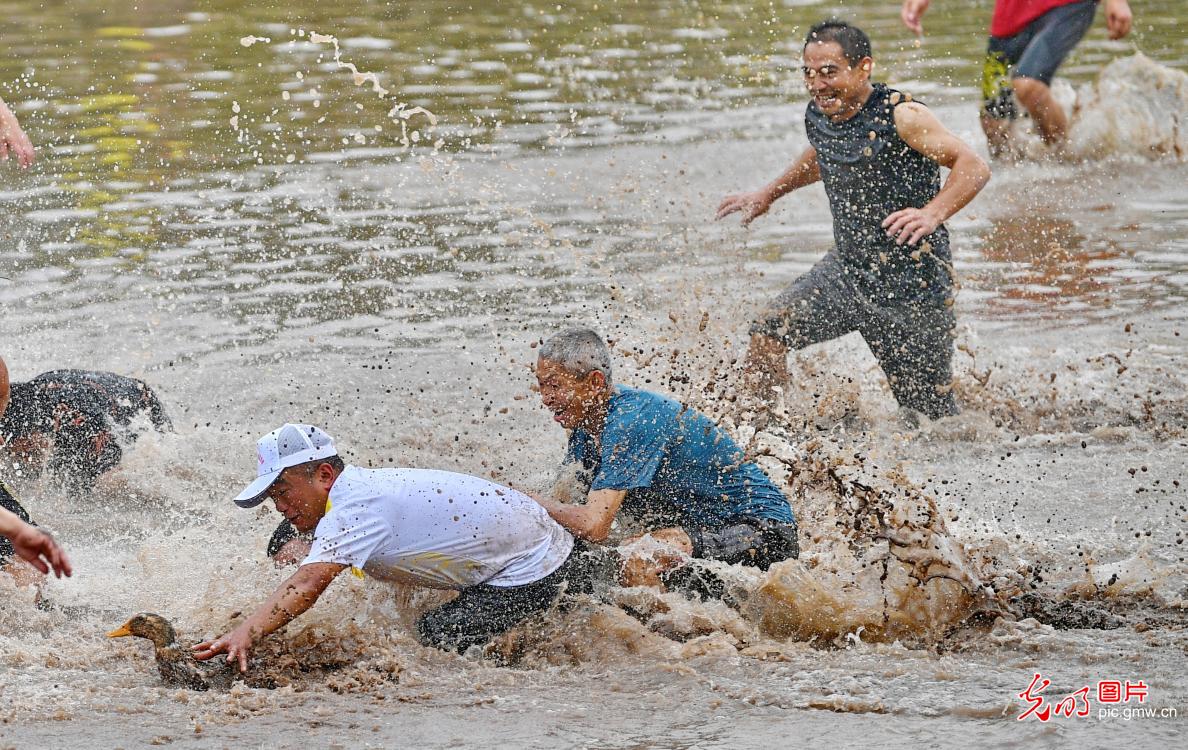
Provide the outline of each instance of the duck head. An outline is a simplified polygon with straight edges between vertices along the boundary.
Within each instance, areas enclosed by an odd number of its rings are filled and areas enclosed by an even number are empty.
[[[176,633],[173,627],[165,618],[153,613],[141,613],[133,617],[121,626],[106,635],[110,638],[136,636],[151,640],[157,648],[165,648],[176,642]]]

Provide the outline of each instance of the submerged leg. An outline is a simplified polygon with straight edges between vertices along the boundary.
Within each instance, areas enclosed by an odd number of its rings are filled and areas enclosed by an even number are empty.
[[[955,318],[950,308],[909,307],[896,311],[887,311],[887,316],[862,332],[864,337],[880,364],[899,405],[919,412],[932,419],[955,415],[960,412],[953,393],[951,364],[954,351],[954,334]]]
[[[421,616],[415,625],[422,644],[462,654],[472,646],[481,646],[515,626],[533,614],[548,609],[557,597],[565,580],[564,575],[555,573],[539,581],[516,587],[499,587],[482,584],[465,589],[453,600]]]
[[[764,310],[750,328],[751,337],[744,370],[744,386],[749,403],[743,403],[757,413],[766,414],[773,404],[779,388],[785,387],[789,379],[787,360],[789,352],[836,338],[855,329],[854,313],[856,306],[847,278],[847,271],[835,251],[831,251],[805,274],[794,281]]]

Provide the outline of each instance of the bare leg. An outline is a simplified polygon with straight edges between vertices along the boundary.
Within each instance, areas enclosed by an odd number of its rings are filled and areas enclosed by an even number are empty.
[[[1012,80],[1016,96],[1021,104],[1027,109],[1039,129],[1044,142],[1050,145],[1064,142],[1068,127],[1068,120],[1062,108],[1052,95],[1050,87],[1037,79],[1021,77]]]
[[[135,494],[129,482],[127,477],[118,467],[102,474],[97,477],[94,484],[94,490],[98,493],[115,497],[129,497]]]
[[[980,119],[983,130],[986,136],[990,155],[995,158],[1007,156],[1009,151],[1009,131],[1011,120],[992,117],[983,111]]]

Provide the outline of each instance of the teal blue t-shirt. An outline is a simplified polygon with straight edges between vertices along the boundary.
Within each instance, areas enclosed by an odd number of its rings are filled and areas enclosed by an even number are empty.
[[[566,461],[581,463],[593,490],[607,489],[628,490],[622,510],[645,520],[704,529],[716,529],[733,522],[756,518],[795,523],[789,501],[754,462],[743,462],[743,452],[729,435],[703,414],[662,395],[617,385],[612,394],[601,440],[582,429],[574,430],[570,437]]]

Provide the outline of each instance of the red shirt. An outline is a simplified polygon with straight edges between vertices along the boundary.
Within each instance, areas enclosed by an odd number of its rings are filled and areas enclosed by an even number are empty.
[[[994,37],[1009,37],[1018,33],[1033,21],[1054,8],[1080,1],[1078,0],[996,0],[991,23],[990,35]]]

